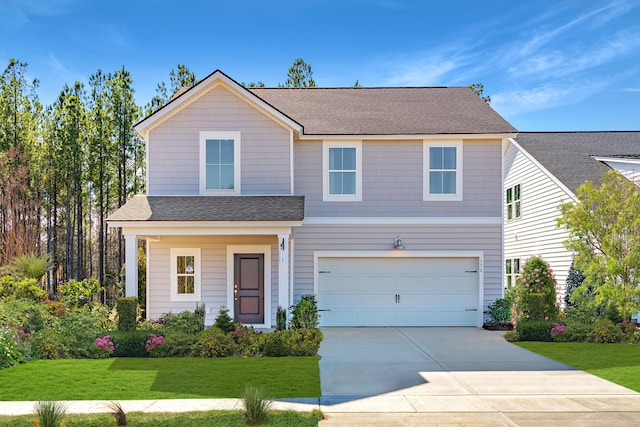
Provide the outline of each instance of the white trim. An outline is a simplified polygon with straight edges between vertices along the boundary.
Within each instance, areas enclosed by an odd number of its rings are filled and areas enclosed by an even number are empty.
[[[235,272],[234,263],[234,254],[255,253],[264,254],[264,323],[260,324],[253,324],[247,325],[256,328],[271,328],[271,306],[272,302],[271,279],[272,270],[271,259],[271,251],[272,247],[269,245],[227,245],[227,303],[226,307],[229,311],[229,315],[234,319],[234,276]]]
[[[241,194],[241,133],[237,131],[199,131],[199,195],[233,195],[237,196]],[[234,143],[234,189],[206,189],[206,141],[209,139],[233,139]]]
[[[318,288],[319,276],[318,272],[319,258],[478,258],[478,307],[475,326],[481,327],[483,322],[484,294],[484,251],[405,251],[389,250],[387,251],[314,251],[313,255],[314,269],[313,285],[314,295],[318,296]]]
[[[502,225],[502,217],[306,217],[302,222],[302,226],[309,225]]]
[[[170,248],[170,301],[175,302],[201,302],[201,280],[202,276],[201,265],[201,248]],[[178,294],[177,289],[177,266],[175,260],[179,256],[194,256],[194,294]]]
[[[150,243],[148,239],[145,239],[145,247],[146,267],[145,272],[146,276],[145,285],[146,283],[145,296],[145,314],[144,318],[149,320],[148,314],[150,310],[150,296],[149,287],[150,267],[151,263],[150,256]]]
[[[279,256],[278,271],[278,305],[286,310],[288,309],[289,293],[289,284],[290,278],[289,274],[290,270],[290,234],[280,234],[278,237],[278,252]]]
[[[290,136],[290,142],[289,140],[290,148],[290,166],[289,164],[290,170],[290,195],[294,195],[295,190],[294,179],[294,133],[292,129],[291,128],[289,132]]]
[[[167,104],[160,110],[144,119],[133,128],[146,139],[145,135],[148,135],[149,131],[156,127],[173,115],[218,86],[223,86],[231,90],[239,97],[259,107],[274,118],[289,127],[300,132],[302,131],[302,126],[270,105],[248,90],[244,88],[220,71],[217,70],[195,86],[183,94],[176,100]]]
[[[323,201],[362,201],[362,141],[340,141],[332,140],[330,141],[323,141],[323,156],[322,160],[323,170]],[[356,152],[356,168],[355,172],[356,176],[355,189],[355,194],[329,194],[329,152],[331,148],[354,148]]]
[[[463,144],[462,140],[423,140],[423,163],[422,167],[423,171],[423,201],[463,201]],[[429,180],[430,174],[430,169],[429,164],[430,160],[429,153],[431,147],[452,147],[456,148],[456,190],[455,194],[432,194],[429,192],[430,184]]]
[[[237,222],[200,222],[176,221],[158,222],[124,221],[120,222],[109,223],[111,227],[122,227],[124,235],[155,235],[159,236],[164,235],[248,235],[252,234],[261,235],[265,235],[280,234],[290,232],[291,228],[302,225],[302,221],[288,222],[274,222],[273,224],[247,221]]]
[[[521,146],[520,146],[514,138],[509,138],[510,142],[528,159],[537,167],[548,177],[562,190],[570,197],[572,201],[578,202],[576,195],[548,170],[529,153]],[[504,188],[504,182],[503,184],[503,190]]]
[[[125,295],[128,297],[138,297],[138,263],[137,254],[138,236],[135,234],[124,235],[125,239],[125,264],[126,268],[125,275]]]
[[[389,140],[396,141],[413,140],[417,141],[426,139],[439,141],[468,139],[469,140],[481,140],[494,139],[515,138],[518,133],[494,133],[490,134],[417,134],[413,135],[409,134],[367,134],[349,135],[307,134],[309,135],[301,134],[298,137],[299,140],[336,140],[347,141],[354,140],[358,141],[369,140]]]
[[[640,165],[640,159],[638,158],[613,157],[599,156],[590,156],[594,159],[601,162],[607,163],[620,163],[625,164]]]

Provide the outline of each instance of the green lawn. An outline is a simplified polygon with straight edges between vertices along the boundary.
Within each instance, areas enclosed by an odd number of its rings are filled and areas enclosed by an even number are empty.
[[[247,383],[260,388],[265,396],[272,398],[319,397],[320,391],[318,357],[284,357],[274,358],[116,358],[93,360],[39,360],[0,371],[0,401],[35,400],[116,400],[191,398],[240,398]]]
[[[640,392],[640,345],[628,344],[609,344],[575,343],[533,342],[516,342],[519,346],[587,372],[638,392]]]
[[[178,414],[154,414],[132,413],[127,415],[127,426],[132,427],[153,426],[174,427],[199,427],[203,426],[212,427],[223,427],[246,426],[243,414],[238,411],[210,411],[208,412],[194,412]],[[267,426],[298,427],[317,427],[318,423],[322,417],[321,413],[317,411],[309,413],[283,412],[273,412],[269,413]],[[115,418],[108,414],[96,414],[94,415],[67,415],[63,424],[67,427],[103,427],[116,426]],[[0,417],[0,427],[21,427],[33,425],[34,416],[21,416],[19,417]]]

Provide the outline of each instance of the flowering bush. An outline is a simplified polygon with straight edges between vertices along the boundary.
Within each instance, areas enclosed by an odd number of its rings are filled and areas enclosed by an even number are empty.
[[[114,345],[112,341],[111,340],[109,335],[103,336],[105,337],[99,338],[99,337],[95,339],[95,345],[100,348],[104,351],[109,353],[113,353],[114,349]]]
[[[13,326],[6,327],[0,327],[0,369],[6,368],[27,362],[31,359],[31,348],[29,340],[30,334],[24,331],[21,327]]]
[[[149,352],[151,352],[156,349],[160,346],[164,344],[164,336],[157,336],[156,334],[152,333],[151,333],[146,341],[145,345],[145,349]]]
[[[559,323],[554,323],[554,325],[552,328],[550,333],[552,338],[554,338],[554,339],[561,334],[565,332],[566,328],[565,325],[557,324]]]
[[[514,302],[512,307],[513,321],[514,324],[521,320],[544,320],[557,319],[559,312],[559,302],[557,301],[556,288],[557,283],[552,270],[546,261],[539,257],[532,257],[524,265],[521,276],[517,280]]]

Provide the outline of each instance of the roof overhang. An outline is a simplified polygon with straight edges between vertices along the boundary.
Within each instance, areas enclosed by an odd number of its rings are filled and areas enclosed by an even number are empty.
[[[502,139],[515,138],[518,133],[493,133],[491,134],[429,134],[375,135],[362,134],[354,135],[341,135],[325,134],[321,135],[305,134],[298,135],[300,140],[375,140],[388,141],[425,140],[446,140],[450,139],[455,140],[465,139],[469,140],[474,139],[478,140],[493,139]]]
[[[303,127],[298,123],[236,82],[221,71],[216,70],[197,84],[177,96],[155,112],[135,124],[134,128],[138,134],[146,140],[148,139],[148,134],[152,129],[208,92],[212,89],[216,87],[222,86],[230,90],[243,100],[255,106],[272,117],[285,126],[301,134]]]

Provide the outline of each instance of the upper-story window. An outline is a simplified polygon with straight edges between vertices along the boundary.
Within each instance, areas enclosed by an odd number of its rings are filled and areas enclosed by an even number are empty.
[[[201,131],[200,134],[200,194],[205,195],[240,195],[240,132]]]
[[[515,258],[511,259],[505,259],[505,274],[506,284],[505,289],[509,289],[517,284],[517,280],[520,275],[520,258]]]
[[[437,142],[425,141],[423,147],[423,153],[425,165],[424,169],[423,200],[446,200],[457,201],[462,200],[462,141]]]
[[[362,145],[360,141],[354,142],[325,142],[323,145],[323,200],[328,201],[362,201]]]
[[[520,184],[518,184],[506,189],[505,199],[507,215],[508,220],[516,219],[521,217],[521,197]]]

